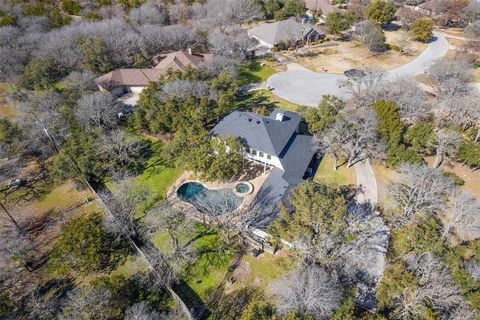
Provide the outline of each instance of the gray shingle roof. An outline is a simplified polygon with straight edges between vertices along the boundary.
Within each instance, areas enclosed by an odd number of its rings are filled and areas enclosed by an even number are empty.
[[[277,156],[282,164],[283,170],[274,167],[257,194],[257,196],[267,199],[268,206],[264,208],[264,220],[256,222],[255,228],[265,228],[275,217],[279,201],[286,202],[290,190],[301,181],[306,170],[314,154],[313,140],[311,136],[300,134],[295,132],[302,118],[297,113],[280,110],[275,110],[268,118],[254,113],[236,111],[225,117],[212,131],[212,135],[233,135],[239,138],[250,147]],[[283,121],[274,120],[280,111],[287,119]]]
[[[238,137],[244,145],[271,155],[279,157],[298,127],[301,117],[296,113],[285,111],[275,110],[270,117],[265,117],[255,113],[234,111],[220,121],[212,130],[211,134],[225,136],[232,135]],[[284,121],[279,121],[275,120],[276,115],[280,112],[284,113]]]
[[[307,23],[302,23],[298,22],[293,19],[289,19],[271,23],[264,23],[250,29],[248,31],[249,34],[272,45],[277,44],[281,42],[295,40],[302,40],[304,36],[308,34],[312,30],[313,26]]]

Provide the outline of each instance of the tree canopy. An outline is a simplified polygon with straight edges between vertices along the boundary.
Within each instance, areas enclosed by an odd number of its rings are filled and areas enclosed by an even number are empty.
[[[395,15],[396,10],[395,5],[392,1],[388,0],[373,0],[367,7],[365,13],[368,18],[377,23],[382,24],[386,24],[390,23],[393,19]]]

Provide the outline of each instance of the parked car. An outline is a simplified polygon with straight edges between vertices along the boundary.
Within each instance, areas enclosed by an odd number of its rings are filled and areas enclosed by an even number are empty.
[[[133,114],[134,110],[134,106],[132,105],[125,105],[124,109],[120,112],[117,115],[119,119],[123,119],[127,117],[128,115]]]
[[[358,69],[349,69],[344,72],[344,75],[350,78],[353,77],[362,77],[366,75],[365,71]]]
[[[8,187],[11,189],[15,189],[20,187],[24,185],[26,182],[26,180],[17,178],[17,179],[12,180],[8,183]]]

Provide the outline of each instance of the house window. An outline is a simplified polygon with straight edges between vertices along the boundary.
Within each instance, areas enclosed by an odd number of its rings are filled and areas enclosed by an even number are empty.
[[[251,154],[256,156],[257,155],[257,151],[253,149],[251,149]]]
[[[268,160],[271,160],[271,155],[267,154],[267,156],[266,156]]]
[[[264,157],[264,153],[263,152],[259,152],[259,157]]]

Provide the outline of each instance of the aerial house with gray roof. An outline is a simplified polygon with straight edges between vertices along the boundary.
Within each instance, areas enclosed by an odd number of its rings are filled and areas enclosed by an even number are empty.
[[[288,190],[301,181],[315,153],[312,136],[300,133],[299,126],[302,120],[301,116],[297,113],[277,109],[269,116],[263,116],[255,113],[234,111],[221,120],[211,131],[212,136],[237,136],[247,151],[245,157],[249,160],[258,162],[273,169],[262,186],[258,194],[267,194],[272,203],[277,203],[284,198]]]

